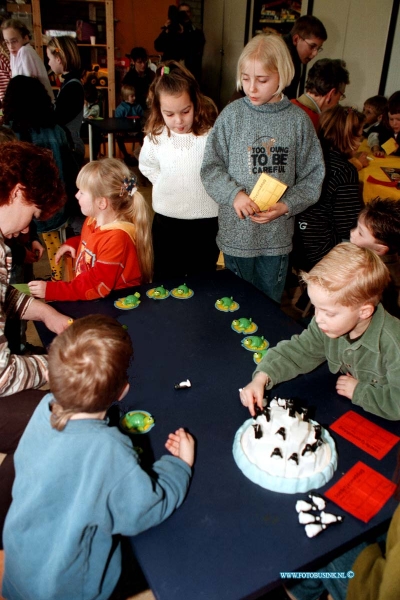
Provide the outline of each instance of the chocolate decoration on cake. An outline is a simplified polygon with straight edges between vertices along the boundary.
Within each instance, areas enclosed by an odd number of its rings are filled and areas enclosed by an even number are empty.
[[[318,424],[313,426],[314,428],[315,436],[315,440],[317,440],[321,439],[321,425]]]
[[[301,456],[303,456],[308,453],[312,453],[314,451],[312,446],[310,444],[306,444],[301,454]]]
[[[271,457],[278,456],[276,457],[283,458],[283,456],[280,448],[278,447],[276,447],[271,454]]]
[[[281,435],[284,441],[285,439],[286,441],[286,432],[285,427],[281,427],[276,431],[275,435]]]
[[[309,409],[305,408],[300,409],[302,410],[302,420],[304,421],[308,421],[308,410]]]
[[[292,453],[288,460],[292,460],[294,462],[298,465],[299,463],[298,454],[296,453]]]
[[[271,417],[270,416],[270,411],[269,407],[265,406],[267,407],[264,407],[263,414],[265,415],[267,422],[269,422]]]
[[[262,432],[260,424],[253,424],[254,431],[255,437],[255,439],[261,439],[262,437]]]

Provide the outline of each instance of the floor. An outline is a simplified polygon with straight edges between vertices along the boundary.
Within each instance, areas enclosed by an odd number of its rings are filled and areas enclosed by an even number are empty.
[[[294,287],[284,293],[281,307],[284,312],[296,320],[301,321],[302,316],[302,312],[295,307],[295,303],[300,295],[300,288]],[[139,189],[151,207],[151,184],[145,180],[136,167],[133,167],[132,171],[138,176]],[[47,278],[50,274],[50,269],[47,256],[43,256],[41,260],[34,266],[34,272],[36,277],[41,278]],[[260,600],[288,600],[288,597],[282,587],[281,587],[263,596]],[[156,600],[150,589],[145,589],[126,599],[128,600]],[[32,322],[28,324],[27,338],[30,343],[34,345],[42,345]],[[0,590],[3,570],[4,553],[0,551]],[[221,255],[218,264],[218,268],[223,268],[223,259]],[[0,595],[0,600],[3,600]]]

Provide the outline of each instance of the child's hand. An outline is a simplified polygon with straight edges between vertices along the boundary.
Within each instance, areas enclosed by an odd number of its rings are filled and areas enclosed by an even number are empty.
[[[384,151],[380,146],[376,145],[371,148],[371,151],[374,156],[380,158],[384,158],[386,157],[386,153]]]
[[[182,428],[180,428],[174,432],[176,433],[170,433],[166,442],[165,446],[170,453],[174,456],[179,458],[185,462],[192,468],[194,461],[194,453],[195,443],[193,437]]]
[[[351,400],[353,396],[356,385],[357,387],[358,381],[348,373],[339,377],[336,384],[336,390],[338,394],[346,397]]]
[[[46,289],[47,285],[47,282],[43,281],[32,281],[27,284],[32,295],[36,298],[45,298]]]
[[[37,257],[36,259],[37,261],[41,259],[44,252],[44,248],[41,243],[37,240],[34,240],[31,244],[32,251],[36,256]]]
[[[274,206],[270,207],[267,211],[260,212],[259,214],[251,215],[250,218],[253,222],[260,223],[267,223],[272,221],[288,212],[288,208],[286,204],[278,202]]]
[[[367,157],[367,153],[365,152],[361,152],[359,153],[355,153],[354,156],[360,163],[362,168],[369,166],[369,161]]]
[[[248,216],[253,215],[260,212],[258,205],[250,199],[248,195],[241,190],[236,196],[233,203],[233,207],[237,215],[240,219],[244,219]]]
[[[255,416],[254,404],[258,405],[261,410],[263,407],[263,402],[265,386],[269,381],[269,378],[267,374],[260,371],[256,374],[251,382],[244,388],[240,392],[240,397],[242,404],[248,408],[252,416]]]
[[[58,264],[61,258],[65,253],[69,253],[73,259],[74,258],[76,257],[76,251],[74,247],[70,246],[67,244],[62,244],[57,252],[55,256],[55,260],[56,264]]]

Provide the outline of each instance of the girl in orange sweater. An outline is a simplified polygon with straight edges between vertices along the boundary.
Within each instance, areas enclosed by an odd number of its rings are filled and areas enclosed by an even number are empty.
[[[82,212],[86,217],[80,236],[70,238],[59,249],[55,258],[58,263],[64,254],[69,253],[75,260],[75,278],[70,282],[55,282],[33,281],[28,284],[33,296],[51,301],[58,300],[91,300],[106,296],[114,289],[120,289],[134,286],[151,281],[153,257],[148,207],[142,195],[137,191],[136,180],[122,161],[107,158],[102,160],[90,162],[83,167],[78,175],[77,182],[78,192],[76,196]]]

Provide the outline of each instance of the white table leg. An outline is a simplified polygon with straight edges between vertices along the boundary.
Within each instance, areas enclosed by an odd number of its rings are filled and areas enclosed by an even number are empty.
[[[108,156],[109,158],[113,158],[113,143],[114,145],[113,133],[108,133]]]
[[[93,161],[93,140],[92,125],[89,123],[88,131],[89,135],[89,158],[90,162]]]

